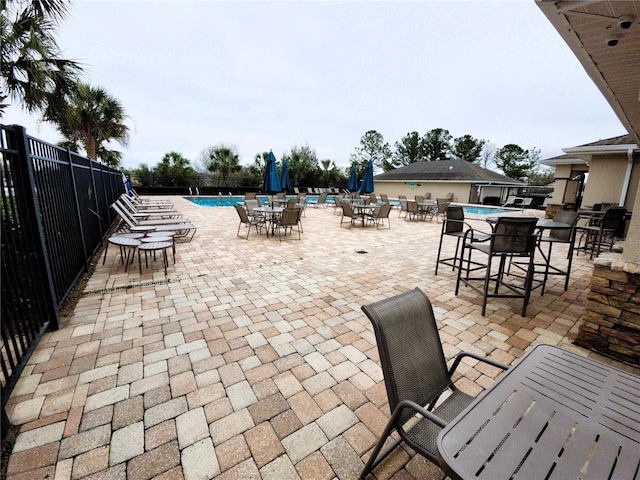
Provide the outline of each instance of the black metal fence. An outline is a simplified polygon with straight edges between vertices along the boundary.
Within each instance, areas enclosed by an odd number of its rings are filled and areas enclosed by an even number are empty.
[[[2,125],[0,134],[2,193],[1,255],[2,261],[1,296],[1,336],[0,377],[2,388],[2,422],[4,428],[6,420],[4,406],[35,345],[46,330],[58,328],[59,309],[88,265],[115,219],[115,215],[109,207],[124,190],[121,172],[65,149],[49,144],[27,135],[23,127]]]

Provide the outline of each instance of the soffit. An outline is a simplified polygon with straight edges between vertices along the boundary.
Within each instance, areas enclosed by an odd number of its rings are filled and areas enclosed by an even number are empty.
[[[614,110],[616,114],[632,136],[635,143],[640,144],[640,1],[570,1],[536,0],[538,5],[567,43]],[[633,16],[633,21],[629,29],[620,28],[618,20],[623,15]],[[613,38],[618,38],[617,46],[609,46],[606,41]]]

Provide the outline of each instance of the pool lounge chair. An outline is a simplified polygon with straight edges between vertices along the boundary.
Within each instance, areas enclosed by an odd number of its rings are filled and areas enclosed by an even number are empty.
[[[158,218],[149,218],[154,216],[153,214],[144,212],[140,213],[134,212],[120,199],[115,202],[123,211],[127,213],[132,220],[134,220],[141,225],[156,225],[165,224],[188,223],[190,222],[187,218],[181,218],[169,217],[165,215],[155,215],[155,217],[161,216]]]
[[[121,206],[131,212],[134,217],[142,219],[151,217],[170,218],[178,218],[182,217],[182,213],[172,208],[151,208],[139,207],[133,204],[127,196],[123,194],[117,201]]]
[[[190,242],[197,230],[197,226],[191,223],[187,220],[183,223],[170,223],[144,224],[138,221],[129,215],[127,211],[122,209],[117,203],[113,203],[111,206],[121,218],[121,225],[118,227],[126,226],[131,231],[143,229],[147,231],[154,231],[159,232],[163,231],[168,232],[174,232],[176,237],[183,238]]]

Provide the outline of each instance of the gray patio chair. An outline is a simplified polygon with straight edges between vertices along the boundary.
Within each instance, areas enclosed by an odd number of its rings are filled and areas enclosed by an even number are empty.
[[[248,239],[251,227],[256,227],[256,233],[259,233],[259,228],[262,229],[265,225],[265,221],[263,217],[257,217],[251,218],[248,214],[244,207],[240,205],[234,205],[240,219],[240,222],[238,227],[237,236],[239,236],[240,228],[244,225],[248,227],[246,239]]]
[[[435,214],[437,222],[438,223],[439,223],[439,219],[444,216],[446,209],[450,202],[451,201],[447,198],[437,198],[436,201],[437,205],[437,209]]]
[[[391,417],[359,478],[363,480],[403,441],[434,464],[438,465],[437,436],[441,429],[461,412],[475,398],[457,389],[451,377],[463,358],[469,357],[506,371],[508,366],[472,353],[462,352],[455,357],[452,366],[448,369],[431,303],[421,289],[416,289],[361,307],[373,325],[391,413]],[[401,437],[391,443],[385,451],[380,453],[387,439],[394,429]]]
[[[343,223],[345,217],[349,219],[349,228],[354,224],[356,220],[364,221],[363,217],[359,214],[355,214],[352,209],[350,204],[347,202],[341,202],[342,213],[340,221],[340,227]]]
[[[482,295],[482,317],[486,312],[487,299],[491,297],[506,298],[523,298],[523,304],[521,314],[524,318],[529,300],[535,271],[534,257],[539,235],[534,234],[538,218],[532,217],[498,217],[497,221],[488,241],[484,243],[471,242],[472,231],[466,231],[463,241],[458,270],[455,294],[458,295],[460,283],[464,284]],[[505,267],[507,260],[525,261],[524,266],[525,271],[524,277],[508,276]],[[472,259],[472,252],[476,252],[486,255],[486,262],[480,262]],[[470,276],[471,271],[484,270],[484,277]],[[498,268],[496,272],[491,271],[494,258],[498,260]],[[474,285],[475,281],[481,282],[482,286]],[[518,279],[523,279],[522,283],[516,283]],[[468,257],[465,260],[465,251]]]
[[[280,232],[284,229],[284,234],[286,238],[287,230],[292,234],[294,227],[298,233],[299,241],[301,238],[301,215],[302,209],[298,208],[285,208],[280,216],[276,218],[274,225],[278,232],[279,241],[281,238]]]
[[[374,222],[377,230],[381,224],[383,227],[386,219],[388,228],[390,229],[389,215],[391,208],[390,204],[384,203],[376,207],[372,213],[367,216],[367,221]]]
[[[405,214],[405,219],[407,215],[407,200],[406,196],[402,195],[399,195],[398,198],[400,203],[400,207],[398,217],[399,219],[403,211]]]
[[[440,263],[451,266],[454,271],[458,257],[460,242],[464,239],[466,232],[470,229],[472,233],[468,235],[472,241],[484,241],[489,240],[490,236],[481,232],[474,230],[472,226],[465,222],[464,211],[462,206],[448,206],[445,211],[444,219],[442,223],[442,227],[437,256],[435,270],[435,275],[438,275],[438,267]],[[453,257],[441,258],[441,254],[442,242],[445,236],[450,236],[456,238],[456,248]]]
[[[575,239],[576,230],[575,225],[579,217],[578,212],[566,210],[561,210],[554,215],[553,220],[555,222],[568,224],[572,228],[562,229],[550,229],[548,236],[541,236],[539,240],[541,249],[545,243],[548,244],[548,250],[546,254],[548,260],[545,264],[544,279],[542,283],[541,295],[543,295],[545,290],[547,280],[549,275],[560,275],[566,277],[564,287],[564,292],[568,289]],[[551,261],[552,248],[554,244],[564,244],[569,246],[567,260],[566,270],[562,270],[556,263],[552,264]]]

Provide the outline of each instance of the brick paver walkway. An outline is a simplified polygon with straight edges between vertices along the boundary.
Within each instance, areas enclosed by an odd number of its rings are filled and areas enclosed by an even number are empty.
[[[371,327],[360,306],[420,286],[434,303],[447,358],[463,350],[477,351],[509,364],[534,342],[557,344],[593,356],[571,344],[593,265],[583,255],[575,259],[570,290],[562,292],[562,279],[552,279],[543,298],[535,291],[525,319],[519,316],[521,301],[491,300],[486,317],[481,317],[478,297],[465,287],[457,298],[454,294],[455,275],[444,266],[436,278],[433,272],[441,226],[434,222],[406,222],[391,213],[391,229],[341,228],[332,208],[307,209],[302,240],[269,238],[252,233],[247,241],[236,237],[238,217],[232,208],[203,208],[174,196],[175,206],[200,227],[192,242],[177,244],[177,259],[165,278],[160,260],[139,274],[136,267],[125,273],[112,248],[103,267],[100,261],[66,327],[46,334],[32,356],[6,408],[12,423],[21,426],[8,467],[7,479],[201,479],[356,479],[390,413]],[[402,447],[374,472],[378,479],[442,478],[442,471]],[[462,366],[459,386],[474,394],[492,382],[498,372],[469,363]],[[448,241],[445,248],[451,253],[454,242]]]

